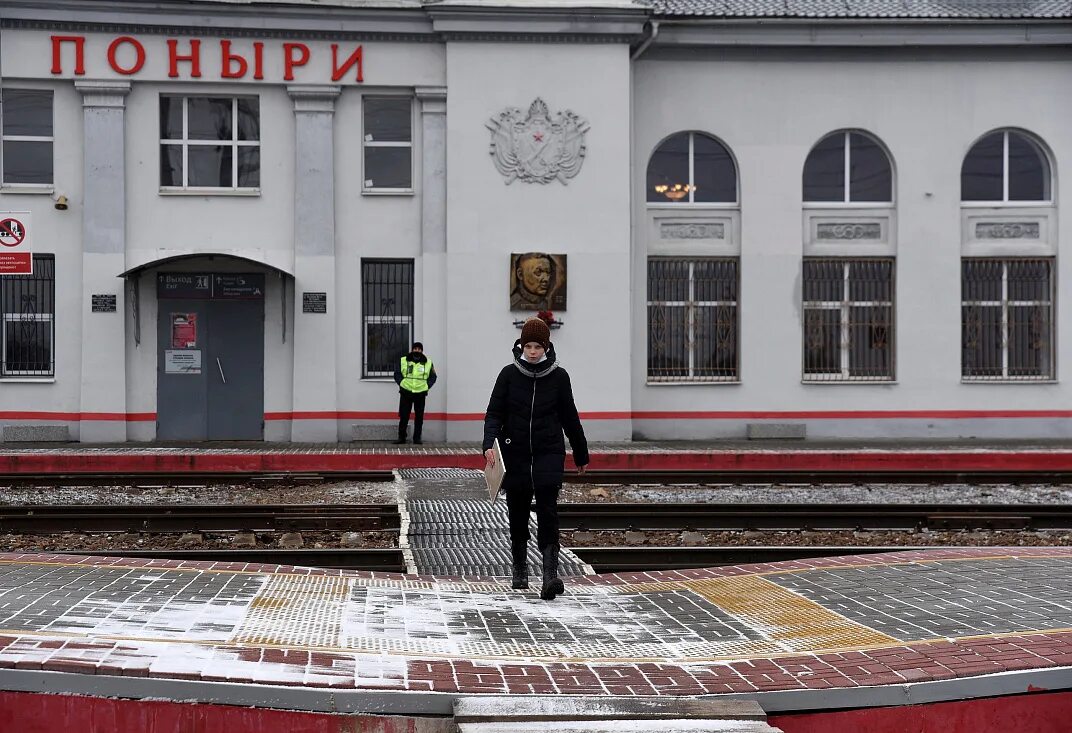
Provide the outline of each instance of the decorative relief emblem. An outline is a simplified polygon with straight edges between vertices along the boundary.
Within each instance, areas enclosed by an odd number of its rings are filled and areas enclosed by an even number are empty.
[[[660,223],[660,239],[725,239],[725,225],[721,223]]]
[[[879,223],[819,223],[817,227],[817,238],[828,240],[878,240],[881,235],[881,227]]]
[[[1040,226],[1038,222],[1011,223],[1003,222],[976,223],[976,239],[1040,239]]]
[[[517,108],[508,108],[487,122],[486,126],[491,132],[490,152],[493,162],[508,184],[517,179],[530,183],[546,184],[556,179],[565,184],[580,171],[586,151],[585,135],[589,128],[588,122],[571,111],[567,110],[552,115],[542,99],[536,97],[526,113]]]

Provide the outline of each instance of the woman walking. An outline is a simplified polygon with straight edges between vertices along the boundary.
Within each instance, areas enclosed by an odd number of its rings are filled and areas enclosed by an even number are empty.
[[[507,470],[503,481],[508,506],[513,577],[512,588],[528,589],[527,548],[529,537],[528,520],[531,503],[535,494],[537,521],[537,544],[542,558],[543,580],[540,597],[549,601],[564,592],[563,581],[558,577],[559,531],[557,504],[565,463],[564,433],[568,437],[578,471],[583,473],[589,461],[587,443],[575,404],[569,375],[557,363],[548,325],[540,318],[530,318],[524,324],[520,337],[513,346],[513,362],[500,371],[493,389],[485,417],[483,447],[487,462],[494,462],[493,442],[498,438]]]

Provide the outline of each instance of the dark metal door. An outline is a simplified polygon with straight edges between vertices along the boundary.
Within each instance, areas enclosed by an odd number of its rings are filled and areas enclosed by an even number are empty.
[[[262,274],[227,274],[161,273],[158,277],[158,343],[157,438],[163,440],[263,440],[264,328],[264,280]]]
[[[207,386],[207,319],[209,300],[170,300],[160,299],[158,305],[157,440],[204,440],[208,433]]]
[[[210,301],[208,310],[210,325],[208,347],[211,363],[207,365],[208,428],[207,434],[208,440],[259,440],[263,438],[263,378],[264,368],[263,345],[263,300]]]

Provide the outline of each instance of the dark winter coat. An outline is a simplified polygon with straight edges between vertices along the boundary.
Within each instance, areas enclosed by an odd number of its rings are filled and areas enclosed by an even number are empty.
[[[519,484],[543,486],[561,485],[566,451],[563,433],[569,438],[576,465],[581,466],[590,463],[587,443],[574,400],[570,379],[565,369],[558,366],[553,345],[546,351],[546,360],[533,365],[523,359],[521,345],[518,339],[513,348],[514,361],[500,370],[485,415],[483,451],[490,449],[495,439],[499,439],[506,470],[505,485]]]

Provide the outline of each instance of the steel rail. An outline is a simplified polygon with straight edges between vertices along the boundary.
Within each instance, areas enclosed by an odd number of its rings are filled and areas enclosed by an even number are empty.
[[[1072,483],[1072,471],[1060,470],[997,471],[993,470],[845,470],[833,469],[783,470],[641,470],[619,469],[610,470],[592,469],[583,474],[567,472],[563,481],[574,484],[715,485],[764,484],[843,484],[847,483],[948,484],[1062,484]]]
[[[269,471],[237,471],[127,472],[116,473],[104,471],[29,473],[12,472],[0,473],[0,485],[70,486],[131,485],[141,487],[251,482],[265,485],[284,484],[310,484],[339,481],[390,482],[394,480],[394,472],[386,470]]]
[[[559,520],[561,529],[584,530],[688,530],[705,531],[780,530],[791,531],[814,530],[942,530],[965,529],[1015,530],[1072,529],[1072,508],[1062,505],[1034,504],[811,504],[717,504],[705,503],[673,504],[617,503],[597,504],[559,503]]]
[[[0,506],[0,532],[35,534],[111,532],[145,533],[167,533],[221,531],[343,531],[398,530],[401,522],[396,506],[384,504],[344,505],[294,505],[36,505]]]

